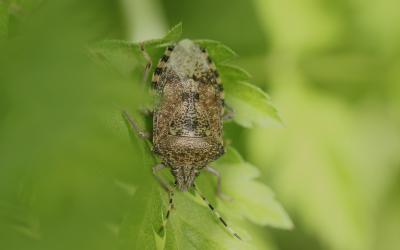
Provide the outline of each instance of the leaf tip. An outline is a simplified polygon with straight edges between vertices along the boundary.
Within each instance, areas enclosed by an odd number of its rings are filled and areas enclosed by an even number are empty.
[[[181,37],[183,30],[183,26],[182,22],[179,22],[179,23],[172,27],[167,33],[162,40],[172,42],[176,41]]]

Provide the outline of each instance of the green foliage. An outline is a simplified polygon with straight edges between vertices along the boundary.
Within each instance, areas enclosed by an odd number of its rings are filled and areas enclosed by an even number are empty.
[[[259,88],[245,81],[227,81],[226,96],[227,104],[231,106],[234,110],[235,114],[234,120],[239,124],[245,127],[259,126],[264,127],[270,125],[277,126],[281,126],[281,121],[276,109],[272,104],[268,95]]]
[[[284,130],[277,129],[269,130],[257,129],[249,131],[247,147],[251,149],[248,156],[271,178],[271,185],[296,217],[296,230],[281,239],[281,249],[350,249],[355,250],[396,249],[399,245],[398,233],[400,229],[399,185],[400,161],[399,91],[400,75],[398,54],[400,50],[400,30],[392,25],[400,22],[400,16],[394,11],[400,7],[398,1],[388,0],[377,2],[371,0],[363,1],[321,1],[283,0],[278,2],[257,0],[257,10],[265,31],[269,38],[268,67],[269,88],[273,90],[274,100],[282,110],[287,126]],[[296,242],[301,237],[303,244]],[[350,8],[357,11],[348,12]],[[311,237],[307,240],[305,234]]]
[[[92,1],[72,0],[0,0],[0,249],[15,250],[87,250],[201,248],[312,250],[394,250],[400,245],[400,129],[400,29],[399,0],[354,0],[346,1],[324,0],[283,0],[279,1],[207,0],[198,1],[176,0],[117,1],[101,0]],[[129,133],[120,111],[126,108],[143,128],[152,124],[137,111],[153,100],[142,80],[145,61],[136,44],[115,39],[143,41],[149,37],[161,37],[170,23],[185,23],[185,36],[194,39],[206,37],[217,41],[198,40],[207,46],[220,72],[225,88],[227,103],[235,107],[236,121],[225,124],[226,139],[247,159],[245,163],[230,146],[226,155],[213,165],[223,174],[223,191],[234,199],[232,203],[215,197],[216,179],[205,172],[197,178],[197,185],[233,228],[244,238],[244,242],[233,239],[194,193],[176,193],[176,205],[164,235],[157,233],[165,215],[167,196],[152,177],[151,168],[157,161],[150,152],[148,143]],[[180,25],[168,37],[144,42],[154,65],[168,43],[179,39]],[[277,230],[261,225],[270,224],[286,228],[290,226],[280,210],[271,193],[263,183],[267,183],[289,211],[297,226],[292,230]],[[285,128],[259,128],[275,122],[274,109],[266,108],[270,101],[259,89],[269,91],[285,122]],[[90,48],[91,56],[105,68],[92,63],[85,48]],[[257,193],[262,194],[264,203],[254,199]],[[239,56],[216,40],[221,41],[238,52]],[[92,44],[105,36],[109,42]],[[254,217],[265,218],[253,223]],[[249,71],[233,66],[233,62]],[[164,176],[172,180],[167,170]]]
[[[132,69],[143,69],[143,66],[147,63],[140,48],[139,43],[134,43],[126,41],[116,40],[105,40],[95,44],[90,47],[90,51],[94,58],[126,76],[132,76]],[[182,33],[182,24],[178,24],[172,28],[163,38],[146,41],[143,42],[144,48],[150,52],[159,47],[164,47],[178,40]]]
[[[1,0],[0,3],[0,40],[8,36],[10,31],[10,26],[12,20],[14,23],[19,21],[32,12],[41,4],[43,0]]]
[[[169,30],[166,35],[162,38],[145,41],[143,43],[148,46],[152,46],[163,47],[168,45],[172,43],[173,42],[178,41],[182,34],[182,23],[179,23]]]
[[[238,152],[232,148],[229,148],[225,157],[222,158],[215,163],[221,174],[224,178],[223,187],[227,195],[233,198],[235,202],[231,202],[219,203],[224,206],[223,210],[235,214],[240,215],[254,223],[262,226],[269,225],[280,228],[291,229],[293,225],[290,219],[282,207],[274,198],[272,190],[262,183],[255,179],[260,176],[259,170],[254,166],[244,161]]]
[[[176,210],[172,214],[165,234],[159,235],[158,230],[167,207],[167,195],[150,175],[143,177],[146,183],[152,183],[140,186],[134,196],[135,204],[140,204],[141,208],[137,208],[128,214],[120,229],[121,242],[120,249],[167,249],[256,249],[262,247],[253,244],[250,238],[250,233],[246,232],[246,219],[261,226],[267,225],[288,229],[292,227],[292,222],[282,207],[274,198],[272,191],[264,184],[254,179],[259,176],[258,169],[244,161],[236,150],[229,148],[228,153],[214,164],[223,176],[223,191],[234,199],[230,201],[218,201],[217,208],[223,210],[223,217],[236,219],[230,225],[244,237],[244,242],[239,241],[230,235],[212,214],[209,209],[196,194],[186,193],[177,193],[175,197]],[[203,40],[195,40],[199,44],[207,48],[208,52],[215,62],[225,84],[227,103],[231,105],[237,115],[236,122],[247,127],[255,125],[266,125],[266,121],[279,119],[267,95],[260,89],[246,82],[249,78],[249,74],[241,68],[223,63],[238,56],[231,49],[217,41]],[[139,48],[139,44],[116,40],[97,43],[91,48],[91,52],[97,60],[109,66],[126,75],[130,74],[132,68],[138,67],[143,70],[144,63],[143,56]],[[183,27],[179,24],[169,31],[164,38],[144,42],[145,47],[151,55],[160,55],[162,47],[175,42],[179,39]],[[216,184],[208,178],[199,182],[200,188],[207,191],[211,201],[215,201],[214,194],[214,189],[209,189]],[[148,158],[148,162],[156,163],[151,159],[152,155],[151,150],[145,150],[144,157]],[[134,71],[139,80],[144,71]],[[132,134],[134,144],[139,139]],[[152,57],[153,63],[159,58]],[[149,169],[152,164],[147,164]]]
[[[230,60],[238,56],[237,55],[232,49],[231,49],[225,45],[217,41],[209,40],[195,40],[196,43],[203,47],[207,48],[207,50],[209,54],[212,58],[214,60],[218,63],[222,63]]]
[[[7,36],[8,32],[8,25],[9,17],[8,10],[8,6],[6,3],[0,2],[0,39],[3,37]]]

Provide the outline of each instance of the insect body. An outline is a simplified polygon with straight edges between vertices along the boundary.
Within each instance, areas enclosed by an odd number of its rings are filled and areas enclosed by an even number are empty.
[[[153,142],[154,150],[166,165],[170,166],[178,187],[181,191],[185,191],[193,185],[195,178],[201,170],[224,153],[223,138],[223,90],[215,66],[208,56],[207,52],[189,40],[183,40],[175,46],[168,47],[153,75],[153,83],[160,96],[160,104],[154,109],[153,124]]]
[[[204,196],[200,194],[195,185],[195,179],[203,169],[218,177],[217,192],[221,196],[221,178],[218,172],[207,165],[224,154],[223,134],[224,104],[223,88],[215,65],[210,58],[206,50],[200,47],[192,41],[185,39],[173,46],[169,46],[160,60],[153,74],[152,80],[153,86],[159,97],[159,101],[153,111],[153,131],[152,135],[153,151],[161,158],[161,163],[153,168],[153,172],[162,185],[170,193],[170,204],[166,216],[167,220],[173,205],[173,190],[168,183],[156,175],[159,170],[169,167],[175,179],[175,184],[180,191],[186,191],[191,188],[198,192],[209,207],[228,230],[236,237],[241,238],[229,228],[226,223]],[[150,138],[149,134],[140,130],[136,124],[125,111],[124,116],[134,130],[144,138]],[[149,62],[145,69],[151,68],[151,61],[142,44],[141,49]]]

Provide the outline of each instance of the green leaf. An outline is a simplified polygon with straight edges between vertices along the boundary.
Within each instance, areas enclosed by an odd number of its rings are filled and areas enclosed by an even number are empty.
[[[100,62],[126,76],[131,76],[135,70],[144,72],[144,68],[147,62],[140,48],[140,44],[121,40],[105,40],[92,45],[89,49],[93,58],[97,61]],[[143,42],[145,48],[148,53],[152,54],[155,49],[162,47],[175,42],[179,39],[182,33],[182,25],[180,22],[170,30],[163,38],[150,40]]]
[[[272,104],[268,95],[259,88],[247,82],[250,78],[250,74],[242,68],[233,65],[223,64],[218,64],[217,60],[217,67],[220,73],[222,81],[225,87],[226,99],[228,106],[232,107],[234,112],[234,121],[245,127],[261,126],[262,127],[270,125],[277,126],[281,126],[282,122],[275,107]]]
[[[23,236],[29,239],[33,239],[37,240],[41,238],[41,230],[40,221],[38,217],[31,212],[29,206],[26,204],[15,204],[8,202],[0,200],[0,222],[6,225],[11,232],[18,233],[19,236]]]
[[[232,107],[234,111],[234,121],[245,127],[261,126],[262,127],[271,125],[274,126],[281,126],[281,119],[275,107],[271,103],[269,96],[259,88],[245,81],[226,81],[225,84],[226,101],[228,105]]]
[[[221,76],[223,83],[228,82],[233,82],[242,80],[243,81],[249,80],[251,76],[250,75],[248,72],[238,66],[225,64],[220,64],[222,65],[217,65],[217,68],[221,75]]]
[[[122,250],[135,249],[156,249],[159,247],[163,247],[165,241],[165,237],[160,236],[154,232],[162,223],[162,202],[160,202],[160,191],[155,179],[153,180],[149,179],[148,184],[142,185],[131,201],[131,208],[124,218],[120,227],[118,236],[119,242],[118,249]]]
[[[146,62],[140,49],[138,44],[125,41],[115,40],[107,40],[95,44],[90,49],[91,54],[95,60],[115,70],[124,75],[131,76],[134,69],[140,68],[144,68]]]
[[[394,228],[384,222],[388,215],[389,202],[396,202],[393,196],[388,199],[383,196],[391,185],[399,183],[399,165],[393,165],[393,159],[398,159],[400,148],[399,131],[381,110],[368,107],[351,109],[342,100],[324,96],[314,90],[310,90],[307,84],[301,85],[303,79],[301,75],[295,82],[297,87],[280,85],[278,99],[286,108],[289,126],[283,130],[256,129],[249,132],[248,142],[249,156],[266,173],[274,173],[274,188],[278,190],[279,196],[309,231],[331,249],[355,249],[366,250],[387,249],[376,243],[379,235],[389,236]],[[398,197],[399,189],[395,189],[394,194]],[[395,220],[398,226],[400,220]]]
[[[156,39],[145,41],[144,42],[145,45],[148,46],[156,46],[161,47],[166,46],[172,43],[177,42],[180,38],[182,34],[182,23],[179,23],[169,30],[166,35],[162,38],[160,39]]]
[[[237,151],[232,148],[228,148],[226,155],[219,160],[214,164],[223,178],[222,185],[223,192],[234,199],[230,202],[218,202],[218,205],[222,207],[222,211],[228,211],[232,216],[236,214],[248,219],[252,222],[259,225],[268,225],[280,228],[291,229],[293,225],[289,217],[279,202],[275,200],[274,194],[271,189],[255,179],[261,175],[258,169],[249,163],[245,162]]]
[[[237,54],[230,48],[220,42],[212,40],[195,40],[193,41],[203,47],[207,48],[207,50],[211,58],[217,63],[222,63],[237,57]]]
[[[7,36],[8,32],[8,23],[9,19],[8,6],[7,4],[0,1],[0,39]]]
[[[224,227],[221,223],[212,213],[199,196],[195,196],[190,193],[185,193],[177,192],[175,195],[176,210],[172,212],[167,229],[167,234],[166,249],[208,249],[212,250],[227,249],[257,249],[256,247],[249,243],[249,241],[240,241],[233,237]],[[237,229],[238,225],[230,225],[235,229]],[[242,235],[247,235],[242,231],[238,231]]]

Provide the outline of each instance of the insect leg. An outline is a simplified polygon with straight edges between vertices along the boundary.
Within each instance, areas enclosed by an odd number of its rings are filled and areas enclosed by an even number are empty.
[[[157,175],[157,172],[167,167],[163,164],[159,164],[153,167],[153,173],[156,178],[164,189],[168,192],[169,198],[169,203],[165,219],[159,230],[160,233],[164,228],[165,228],[169,218],[171,211],[174,207],[173,198],[174,193],[174,189],[169,186],[166,181]]]
[[[168,192],[169,198],[169,203],[168,208],[167,210],[165,219],[160,227],[159,232],[162,232],[166,226],[171,212],[174,207],[173,198],[174,194],[173,190],[171,190]]]
[[[217,190],[216,192],[219,197],[225,200],[232,200],[232,198],[222,192],[221,188],[221,184],[222,180],[221,175],[218,171],[211,167],[208,166],[204,169],[208,172],[217,177]]]
[[[144,139],[148,139],[150,138],[150,134],[148,132],[142,131],[134,121],[132,117],[131,117],[127,111],[122,111],[123,118],[128,122],[132,130],[137,133],[140,137]]]
[[[158,172],[163,169],[167,167],[163,164],[157,164],[152,168],[153,172],[153,174],[157,180],[163,188],[165,191],[169,193],[169,192],[173,191],[173,189],[164,179],[157,175]]]
[[[223,117],[224,121],[232,121],[234,117],[235,113],[232,107],[228,106],[229,105],[224,104],[225,108],[225,113],[224,111]]]
[[[240,236],[230,227],[228,225],[224,219],[221,216],[210,203],[206,197],[197,189],[195,185],[193,185],[195,191],[202,199],[210,209],[212,212],[224,226],[229,232],[231,235],[240,240],[242,240]]]
[[[141,51],[143,55],[147,62],[144,73],[143,82],[146,82],[148,77],[149,72],[152,66],[152,62],[151,58],[148,53],[145,49],[144,43],[142,41],[139,45]]]

